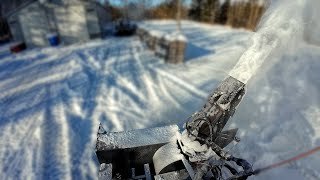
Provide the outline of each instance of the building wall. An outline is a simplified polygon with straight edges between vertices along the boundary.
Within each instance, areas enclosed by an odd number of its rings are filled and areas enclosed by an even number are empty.
[[[56,2],[50,1],[40,4],[39,2],[35,2],[21,9],[9,18],[9,23],[11,31],[12,31],[13,39],[17,41],[25,41],[28,47],[41,46],[48,46],[49,44],[46,35],[52,32],[57,32],[60,38],[61,42],[67,45],[79,42],[84,42],[94,38],[100,38],[103,33],[103,24],[110,20],[110,14],[101,6],[92,2],[82,2],[78,0],[69,0],[58,2],[60,0],[56,0]]]
[[[83,5],[71,5],[69,6],[64,6],[57,8],[54,9],[54,11],[56,22],[57,28],[62,42],[66,44],[70,44],[78,42],[84,42],[89,40],[89,34],[87,26],[85,8]]]
[[[86,15],[87,26],[90,39],[99,38],[101,37],[101,28],[99,22],[98,16],[96,8],[96,5],[92,3],[89,3],[85,5]]]
[[[21,28],[20,23],[18,16],[19,15],[16,15],[12,16],[8,18],[8,22],[10,29],[12,37],[12,40],[15,41],[24,41],[23,33]]]
[[[46,35],[50,32],[49,27],[49,25],[45,9],[37,2],[35,2],[25,8],[18,13],[19,20],[23,35],[25,42],[28,47],[41,46],[46,46],[48,45],[48,41],[46,37]]]
[[[109,34],[111,33],[107,31],[110,31],[110,26],[113,27],[111,17],[110,11],[109,13],[106,8],[100,5],[96,5],[96,10],[99,22],[100,29],[101,29],[102,36]]]
[[[60,5],[69,5],[81,2],[82,1],[84,0],[44,0],[44,1]]]

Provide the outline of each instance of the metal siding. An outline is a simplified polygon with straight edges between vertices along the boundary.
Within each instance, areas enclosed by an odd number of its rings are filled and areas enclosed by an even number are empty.
[[[97,14],[96,8],[94,4],[91,4],[86,6],[86,15],[87,25],[88,31],[90,38],[95,38],[100,36],[101,38],[101,31],[99,21]]]
[[[39,4],[40,3],[34,3],[21,11],[18,15],[25,42],[26,42],[27,46],[31,47],[36,46],[47,46],[48,42],[46,38],[46,35],[49,31],[49,25],[46,16],[45,12]]]
[[[96,8],[98,19],[101,32],[101,34],[106,35],[111,34],[112,28],[113,26],[111,20],[111,14],[103,7],[99,5],[96,5]]]
[[[10,27],[10,32],[11,30],[12,37],[14,41],[24,41],[24,39],[22,31],[18,17],[19,16],[13,16],[9,18],[8,22]]]
[[[85,9],[83,5],[71,5],[73,6],[68,6],[56,8],[54,10],[56,22],[60,37],[61,41],[65,43],[66,44],[70,44],[78,42],[84,42],[89,40],[89,36],[85,14]]]

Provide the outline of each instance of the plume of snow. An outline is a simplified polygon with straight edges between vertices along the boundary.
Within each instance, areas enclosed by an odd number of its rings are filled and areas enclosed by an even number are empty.
[[[293,1],[287,0],[283,0],[281,1],[273,1],[265,14],[262,19],[259,25],[256,33],[252,36],[251,41],[250,47],[243,54],[240,58],[238,62],[230,72],[229,75],[245,83],[252,77],[261,66],[266,59],[270,56],[276,54],[287,51],[288,47],[296,42],[293,37],[301,37],[303,30],[303,12],[306,5],[307,1],[303,0],[297,0]]]
[[[319,12],[320,6],[320,1],[318,0],[308,0],[306,6],[304,13],[304,21],[305,25],[304,37],[307,42],[316,45],[320,46],[320,10]]]

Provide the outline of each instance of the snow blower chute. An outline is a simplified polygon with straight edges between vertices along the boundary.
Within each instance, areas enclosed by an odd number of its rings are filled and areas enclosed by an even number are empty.
[[[210,96],[202,109],[192,115],[185,123],[184,130],[180,131],[176,125],[146,129],[121,132],[106,132],[100,124],[97,137],[96,152],[100,164],[99,179],[104,180],[121,179],[172,180],[189,179],[193,180],[210,179],[245,179],[253,173],[252,166],[246,160],[235,157],[223,149],[233,141],[240,141],[236,136],[237,129],[224,130],[224,127],[229,119],[234,113],[245,93],[245,84],[238,80],[230,76],[222,82]],[[239,167],[234,167],[234,163],[230,162],[234,162]]]

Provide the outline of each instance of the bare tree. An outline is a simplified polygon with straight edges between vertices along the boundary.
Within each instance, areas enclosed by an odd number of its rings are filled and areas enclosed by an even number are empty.
[[[124,13],[125,19],[128,19],[128,0],[124,0],[124,8],[123,8],[125,12]]]

